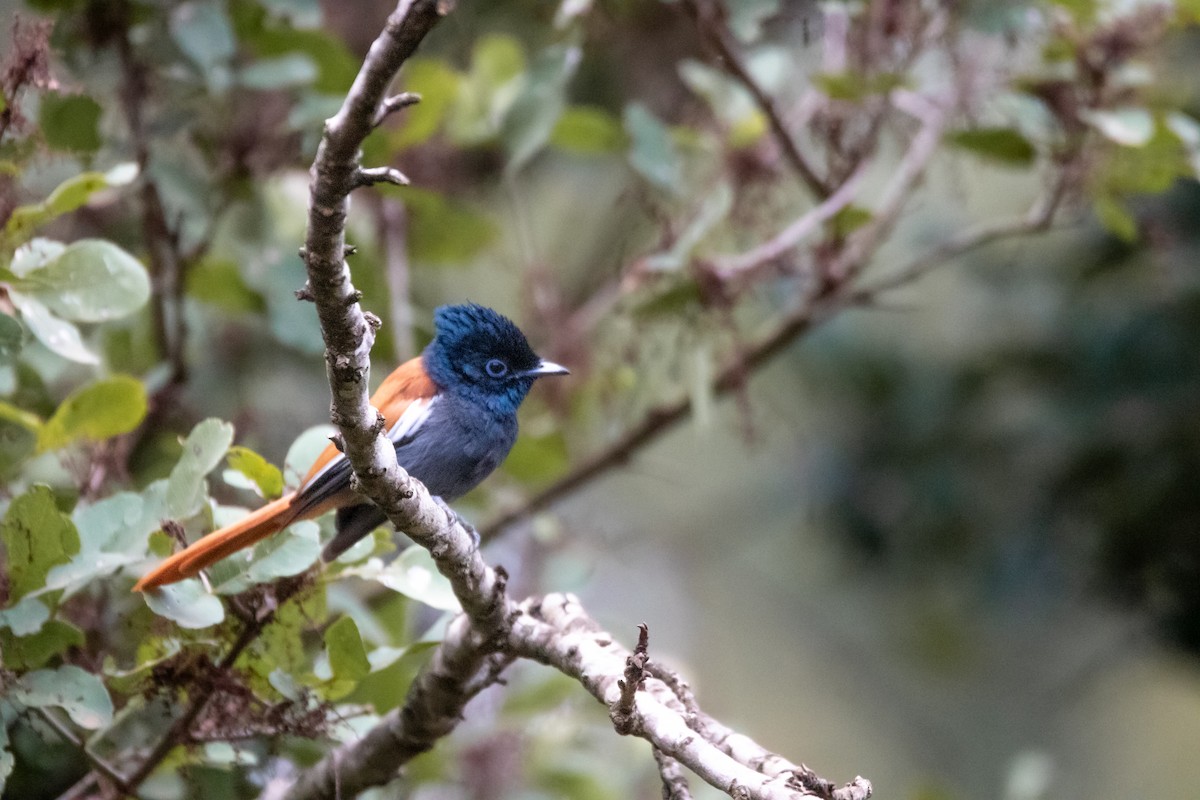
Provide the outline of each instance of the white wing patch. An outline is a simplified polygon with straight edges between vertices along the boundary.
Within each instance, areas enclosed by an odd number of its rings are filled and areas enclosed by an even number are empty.
[[[434,396],[429,398],[419,398],[410,402],[404,411],[387,432],[387,436],[393,443],[398,444],[413,437],[421,426],[428,418],[432,409],[438,398]],[[346,459],[345,454],[339,453],[312,476],[300,487],[300,491],[317,484],[319,480],[331,470],[340,466]]]
[[[414,436],[420,427],[428,418],[438,399],[437,395],[427,398],[420,398],[412,401],[388,431],[388,438],[397,444]]]

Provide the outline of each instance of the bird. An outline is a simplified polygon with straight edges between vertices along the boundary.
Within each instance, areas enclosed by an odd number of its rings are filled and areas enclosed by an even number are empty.
[[[538,377],[570,374],[565,367],[537,356],[520,329],[509,319],[490,308],[472,303],[442,306],[434,311],[435,336],[421,354],[397,367],[372,395],[371,402],[382,414],[400,465],[444,502],[450,502],[474,488],[501,464],[515,443],[518,432],[517,411]],[[191,577],[220,560],[286,528],[290,524],[336,510],[336,534],[322,551],[323,561],[331,561],[387,520],[384,512],[351,489],[351,466],[343,453],[332,444],[321,453],[295,491],[265,505],[238,522],[211,533],[164,560],[138,580],[133,591],[144,592]]]

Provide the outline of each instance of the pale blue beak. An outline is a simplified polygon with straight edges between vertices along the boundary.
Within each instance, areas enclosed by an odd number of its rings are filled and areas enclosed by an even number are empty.
[[[532,377],[538,377],[550,375],[565,375],[570,374],[567,368],[559,364],[544,359],[539,362],[538,366],[523,373],[527,376]]]

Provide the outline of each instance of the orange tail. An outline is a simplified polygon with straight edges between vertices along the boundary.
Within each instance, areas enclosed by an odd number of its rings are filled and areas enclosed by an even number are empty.
[[[142,591],[177,582],[196,575],[204,568],[281,530],[295,520],[297,510],[292,507],[295,494],[282,497],[260,508],[238,522],[207,535],[183,550],[171,556],[141,578],[134,587],[134,591]]]

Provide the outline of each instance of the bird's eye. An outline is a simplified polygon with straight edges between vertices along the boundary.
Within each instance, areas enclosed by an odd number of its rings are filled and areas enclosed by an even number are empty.
[[[488,361],[485,366],[485,370],[490,377],[499,378],[507,374],[508,370],[507,364],[502,360],[493,358]]]

